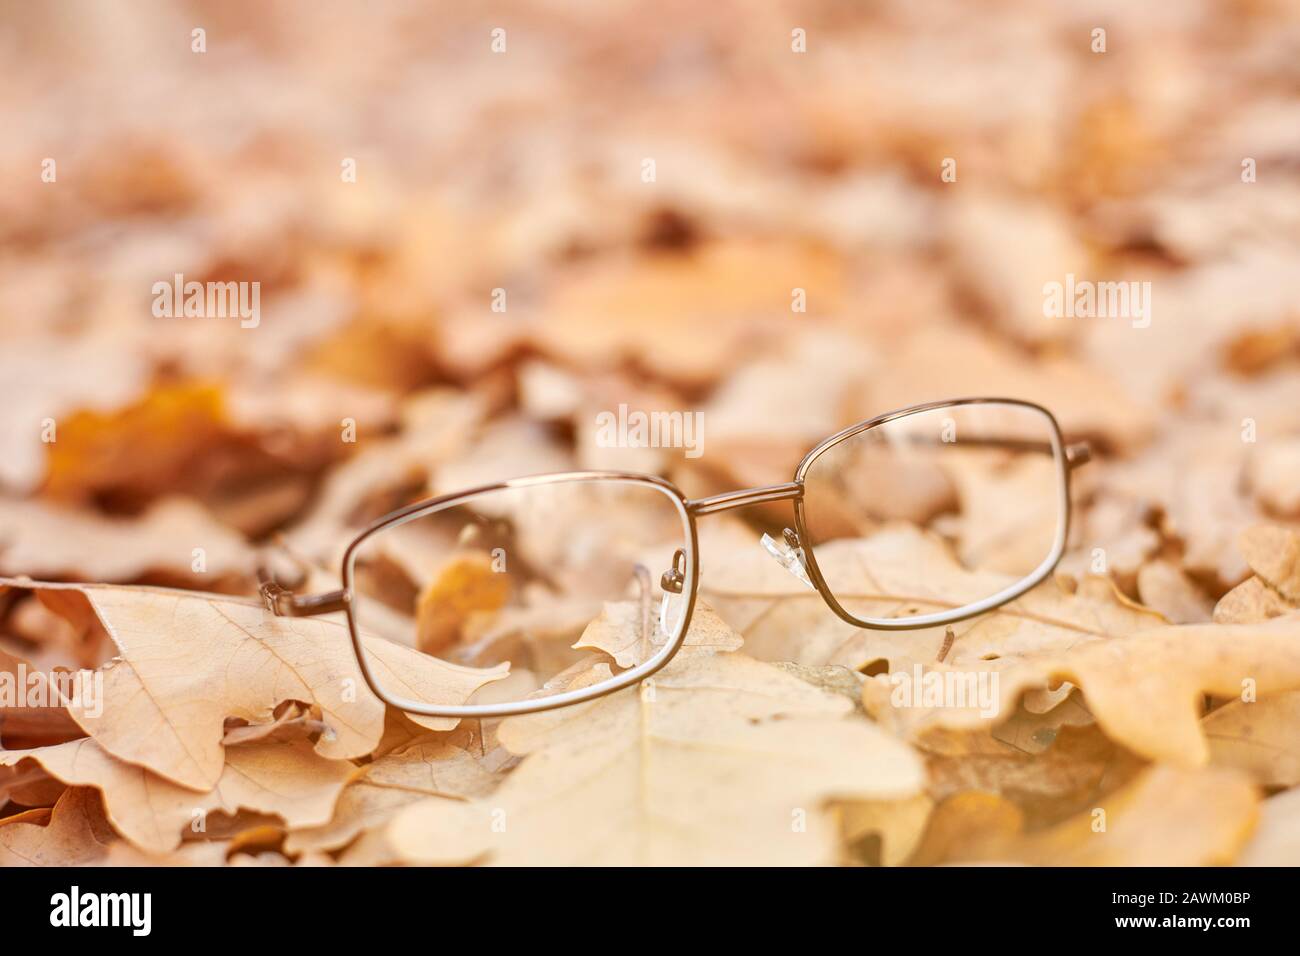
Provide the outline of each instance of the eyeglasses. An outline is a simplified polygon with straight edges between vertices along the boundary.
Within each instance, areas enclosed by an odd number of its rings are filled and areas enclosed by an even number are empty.
[[[974,398],[912,406],[852,426],[819,443],[801,460],[791,482],[692,499],[658,476],[606,471],[573,472],[520,477],[418,502],[391,513],[361,532],[344,553],[341,591],[301,597],[269,580],[261,587],[266,606],[278,615],[301,616],[344,611],[362,675],[378,698],[411,714],[444,717],[498,717],[539,711],[593,699],[645,679],[666,665],[684,644],[694,609],[700,576],[697,518],[751,505],[790,500],[794,519],[779,541],[763,534],[761,545],[796,579],[817,592],[837,617],[857,627],[890,630],[925,628],[964,620],[1009,602],[1042,581],[1058,563],[1066,545],[1070,515],[1069,472],[1091,457],[1086,443],[1065,445],[1057,421],[1045,408],[1021,400]],[[485,682],[465,703],[429,700],[429,674],[422,671],[418,695],[388,641],[411,647],[452,676],[476,670]]]

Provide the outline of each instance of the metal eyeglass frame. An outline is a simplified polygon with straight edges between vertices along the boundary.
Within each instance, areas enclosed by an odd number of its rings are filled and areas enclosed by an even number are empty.
[[[762,503],[791,499],[794,508],[796,544],[813,586],[836,616],[858,627],[882,630],[909,630],[956,622],[973,617],[1013,600],[1042,581],[1058,563],[1064,551],[1070,520],[1069,473],[1092,457],[1087,442],[1065,445],[1057,420],[1045,407],[1025,400],[1005,398],[965,398],[910,406],[858,423],[823,440],[803,457],[790,483],[745,489],[689,500],[674,484],[656,476],[616,471],[578,471],[518,477],[420,501],[397,510],[372,523],[349,544],[342,561],[342,589],[328,593],[299,596],[270,579],[262,582],[261,594],[268,609],[282,616],[311,616],[345,611],[355,654],[365,681],[379,700],[405,711],[424,716],[471,718],[503,717],[547,710],[597,698],[648,678],[669,662],[683,644],[694,608],[699,582],[697,517]],[[674,634],[652,657],[602,683],[545,697],[500,704],[441,705],[399,697],[386,691],[373,674],[355,611],[355,560],[359,546],[376,534],[488,492],[568,482],[621,482],[656,489],[672,502],[682,520],[685,546],[681,590],[686,602]],[[901,619],[857,619],[842,607],[823,577],[810,542],[804,510],[805,479],[811,466],[827,451],[861,433],[897,419],[932,410],[981,404],[1018,406],[1041,413],[1050,426],[1051,451],[1058,468],[1060,517],[1051,552],[1033,572],[1006,589],[980,601],[937,613]]]

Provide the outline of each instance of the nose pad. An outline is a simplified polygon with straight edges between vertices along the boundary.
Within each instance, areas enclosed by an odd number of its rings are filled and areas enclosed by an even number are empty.
[[[796,533],[787,527],[783,532],[784,543],[778,542],[765,532],[760,540],[761,545],[773,558],[793,576],[809,588],[816,590],[808,574],[804,551]]]
[[[684,550],[678,548],[674,554],[671,568],[662,574],[660,584],[661,589],[664,593],[661,601],[659,617],[659,630],[665,635],[672,635],[680,616],[670,614],[674,604],[673,596],[682,594],[685,579],[683,571],[685,560]],[[680,605],[680,598],[676,603]]]
[[[683,549],[676,549],[673,558],[673,566],[662,574],[660,584],[662,591],[678,594],[682,592],[685,578],[680,566],[684,564],[685,555]]]

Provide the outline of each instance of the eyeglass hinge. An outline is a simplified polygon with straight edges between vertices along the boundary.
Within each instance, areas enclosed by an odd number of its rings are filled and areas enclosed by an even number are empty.
[[[1070,468],[1078,467],[1090,461],[1092,456],[1091,446],[1088,442],[1084,441],[1067,445],[1065,449],[1065,456],[1067,464]]]
[[[348,604],[347,592],[343,589],[314,595],[300,596],[272,581],[261,584],[260,591],[265,607],[278,616],[301,617],[321,615],[345,610]]]

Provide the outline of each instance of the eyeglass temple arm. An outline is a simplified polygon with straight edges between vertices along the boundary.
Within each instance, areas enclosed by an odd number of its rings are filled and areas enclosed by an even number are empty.
[[[299,595],[278,583],[264,563],[258,566],[259,593],[266,608],[278,616],[305,617],[321,615],[345,610],[349,602],[347,592],[343,589],[312,595]]]

